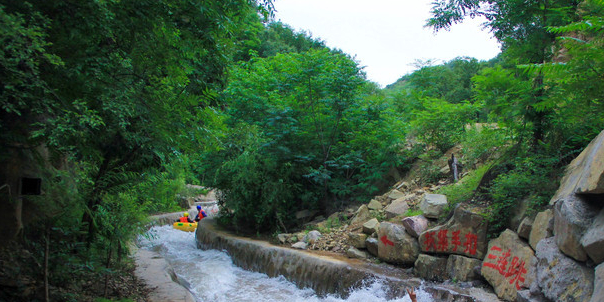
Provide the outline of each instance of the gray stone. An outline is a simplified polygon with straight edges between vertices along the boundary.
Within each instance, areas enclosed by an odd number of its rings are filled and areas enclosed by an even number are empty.
[[[450,279],[456,280],[462,282],[470,281],[480,279],[480,275],[476,273],[475,268],[482,266],[482,261],[478,259],[466,257],[458,255],[450,255],[447,262],[446,266],[446,270],[448,275]]]
[[[378,258],[389,263],[406,264],[411,264],[415,262],[419,254],[419,248],[417,240],[408,234],[406,232],[402,225],[386,222],[381,222],[378,234]]]
[[[447,257],[440,257],[432,256],[424,254],[420,254],[414,264],[414,271],[416,275],[424,279],[435,281],[442,281],[447,279],[446,267],[447,267]]]
[[[378,240],[375,238],[370,238],[372,237],[368,238],[367,237],[365,244],[366,242],[366,248],[369,253],[375,256],[378,256]]]
[[[362,259],[366,259],[367,257],[367,253],[359,250],[353,247],[351,247],[346,251],[346,255],[350,258]]]
[[[417,216],[407,217],[402,220],[402,223],[408,233],[413,236],[417,238],[421,235],[420,234],[426,230],[428,226],[428,221],[424,216],[420,215]]]
[[[507,229],[497,238],[490,241],[488,247],[488,254],[484,259],[481,270],[482,276],[492,285],[497,296],[505,300],[512,301],[517,298],[517,291],[523,288],[528,289],[534,280],[529,277],[534,276],[530,273],[536,268],[530,264],[534,264],[534,253],[531,247],[519,238],[517,234],[511,230]]]
[[[604,264],[599,264],[595,269],[594,288],[592,296],[590,302],[604,302]]]
[[[366,248],[366,244],[365,242],[368,236],[367,234],[361,233],[349,233],[348,236],[350,245],[356,248]]]
[[[378,210],[378,211],[382,209],[383,207],[381,203],[374,199],[372,199],[367,206],[369,210]]]
[[[594,283],[594,270],[587,267],[561,253],[555,242],[554,236],[541,240],[537,246],[536,253],[537,263],[536,267],[537,273],[537,281],[540,288],[545,297],[554,301],[589,301],[592,295]]]
[[[587,254],[580,241],[586,231],[591,224],[593,219],[598,212],[596,208],[577,195],[573,195],[556,202],[554,209],[554,234],[556,239],[556,243],[563,253],[579,261],[583,261],[587,260]]]
[[[566,168],[565,176],[562,178],[560,187],[552,198],[550,204],[552,205],[558,201],[576,193],[580,193],[599,194],[604,193],[604,131],[602,131],[581,153],[578,157],[573,160]]]
[[[409,205],[407,203],[407,199],[403,197],[395,200],[389,205],[385,208],[385,214],[387,219],[389,219],[400,215],[404,215],[408,210],[409,209]]]
[[[390,191],[388,194],[388,198],[393,199],[393,200],[398,199],[405,196],[405,193],[399,191],[395,189],[395,190]]]
[[[533,221],[534,220],[529,217],[525,217],[520,224],[517,231],[519,237],[520,237],[527,240],[529,239],[532,227]]]
[[[363,233],[370,235],[377,232],[379,229],[380,222],[375,218],[373,218],[363,224],[362,229],[363,229]]]
[[[508,228],[512,230],[518,230],[519,227],[526,215],[530,201],[530,198],[525,198],[518,201],[514,202],[508,224]]]
[[[447,199],[445,195],[439,194],[425,194],[422,199],[420,203],[420,209],[425,217],[430,218],[439,218],[444,212],[444,210],[447,205]]]
[[[602,209],[597,217],[595,218],[590,226],[581,240],[581,244],[588,255],[592,259],[596,265],[604,262],[604,209]]]
[[[553,234],[553,227],[554,215],[552,209],[548,209],[537,214],[534,220],[529,237],[529,243],[531,247],[535,250],[537,245],[539,241],[545,238],[551,237]]]
[[[443,225],[438,226],[421,233],[419,239],[420,247],[422,252],[449,254],[457,254],[480,259],[484,257],[487,245],[487,222],[478,210],[472,208],[459,206],[455,209],[452,217]]]
[[[351,225],[360,224],[365,222],[371,218],[369,210],[366,205],[363,205],[359,207],[359,208],[355,213],[353,218],[350,223]]]
[[[281,233],[283,234],[278,234],[277,237],[280,243],[282,244],[287,243],[288,239],[292,236],[291,234],[287,234]]]
[[[322,236],[320,232],[316,230],[314,230],[309,232],[304,236],[303,241],[304,242],[309,244],[313,244]]]
[[[308,244],[302,241],[295,243],[292,245],[293,248],[300,249],[304,250],[307,249]]]
[[[519,291],[518,290],[516,302],[548,302],[551,301],[547,299],[541,294],[534,294],[529,291],[531,290],[523,290]]]

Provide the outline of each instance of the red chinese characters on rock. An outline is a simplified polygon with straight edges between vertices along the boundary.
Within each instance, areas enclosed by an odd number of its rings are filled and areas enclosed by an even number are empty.
[[[453,231],[445,229],[437,231],[429,231],[425,233],[423,244],[426,251],[441,252],[457,252],[459,247],[464,247],[463,253],[475,256],[477,252],[478,238],[476,234],[469,232],[464,236],[465,240],[462,244],[460,236],[461,230]],[[449,233],[450,235],[450,241],[449,238]]]
[[[518,257],[514,256],[511,260],[511,264],[508,260],[511,256],[511,250],[503,251],[499,246],[493,246],[490,250],[484,262],[483,266],[497,270],[500,275],[507,279],[509,278],[509,284],[514,284],[517,290],[520,290],[521,286],[525,280],[524,276],[527,272],[525,266],[525,262]],[[486,262],[489,260],[495,260],[495,262]]]

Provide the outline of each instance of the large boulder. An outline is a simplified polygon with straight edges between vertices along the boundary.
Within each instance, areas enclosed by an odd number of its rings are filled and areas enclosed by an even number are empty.
[[[594,289],[593,292],[590,302],[600,302],[604,301],[604,264],[599,264],[595,269]]]
[[[346,251],[346,255],[350,258],[362,259],[366,259],[367,257],[367,253],[363,251],[361,251],[353,247],[351,247]]]
[[[567,166],[565,174],[561,181],[561,185],[550,201],[552,205],[559,200],[575,194],[576,193],[599,194],[604,193],[604,130],[581,152],[582,153]]]
[[[449,254],[458,254],[479,259],[483,259],[487,244],[487,222],[477,209],[468,208],[459,206],[455,209],[452,217],[444,224],[428,230],[420,234],[419,241],[422,252]]]
[[[408,233],[413,236],[417,238],[427,229],[428,225],[428,221],[424,216],[420,215],[416,216],[413,216],[405,218],[401,221],[407,232]]]
[[[598,210],[594,205],[587,202],[580,195],[572,195],[557,201],[554,208],[554,234],[556,239],[556,243],[563,253],[579,261],[584,261],[588,259],[587,254],[581,243],[581,239],[592,223],[592,221],[598,212]]]
[[[553,301],[589,301],[592,295],[594,284],[594,270],[587,267],[561,253],[555,242],[554,237],[552,237],[541,240],[537,246],[536,253],[537,262],[536,267],[536,274],[537,282],[542,293],[549,299]]]
[[[363,205],[359,207],[359,208],[355,213],[353,218],[350,223],[350,225],[360,224],[365,222],[371,218],[371,216],[368,208],[367,205]]]
[[[348,236],[350,245],[356,248],[366,248],[366,244],[365,242],[368,236],[367,234],[361,233],[349,233]]]
[[[432,256],[424,254],[420,254],[414,264],[414,271],[417,276],[427,280],[438,281],[442,281],[447,279],[446,267],[447,267],[447,257],[440,257]]]
[[[445,209],[447,205],[447,199],[445,195],[439,194],[425,194],[422,199],[420,203],[420,209],[425,217],[430,218],[439,218],[443,214]]]
[[[364,223],[362,227],[363,233],[370,235],[377,232],[379,229],[380,222],[375,218],[372,218]]]
[[[581,240],[581,244],[588,255],[593,261],[597,264],[604,262],[604,209],[602,209],[597,217],[595,218],[590,226]]]
[[[397,224],[386,222],[381,222],[378,232],[378,258],[386,262],[401,264],[413,264],[416,260],[419,254],[419,247],[416,239],[407,233],[406,232],[403,226]]]
[[[388,198],[395,200],[401,198],[405,196],[406,194],[398,190],[394,189],[388,193]]]
[[[315,230],[313,230],[309,232],[304,236],[302,241],[308,244],[314,244],[322,235],[319,231]]]
[[[378,240],[375,238],[369,237],[368,239],[367,237],[365,244],[366,244],[366,248],[369,253],[377,257],[378,255]]]
[[[551,237],[553,234],[553,223],[554,215],[552,209],[548,209],[537,214],[534,220],[529,237],[529,243],[532,248],[535,249],[539,241],[545,238]]]
[[[511,301],[515,300],[517,296],[517,292],[523,288],[528,288],[534,280],[530,279],[531,272],[535,268],[530,264],[534,263],[534,253],[531,247],[520,239],[516,233],[508,229],[503,232],[499,237],[489,242],[488,249],[488,254],[485,258],[482,265],[481,272],[482,276],[492,285],[497,296],[503,299]]]
[[[532,229],[533,219],[529,217],[525,217],[520,224],[517,231],[518,236],[524,239],[528,240]]]
[[[462,282],[476,280],[480,279],[480,275],[476,273],[475,267],[481,268],[482,261],[478,259],[466,257],[458,255],[450,255],[447,262],[446,266],[446,270],[448,275],[450,279],[460,281]]]
[[[388,205],[385,209],[385,214],[387,219],[389,219],[400,215],[404,215],[408,210],[409,206],[405,197],[394,200],[390,205]]]
[[[378,201],[374,199],[372,199],[367,206],[369,210],[379,211],[380,210],[383,208],[382,204]]]

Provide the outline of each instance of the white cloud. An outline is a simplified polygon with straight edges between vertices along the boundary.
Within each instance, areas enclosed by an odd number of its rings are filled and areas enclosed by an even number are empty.
[[[459,56],[468,56],[483,60],[487,60],[499,54],[499,46],[497,42],[487,30],[481,30],[481,21],[469,19],[460,24],[454,25],[450,31],[444,31],[434,34],[431,28],[425,28],[424,25],[430,16],[431,0],[375,0],[371,1],[349,0],[275,0],[276,19],[291,26],[295,29],[308,31],[315,37],[324,40],[329,47],[338,48],[355,57],[365,69],[369,80],[376,82],[383,86],[390,84],[414,69],[411,64],[417,60],[433,59],[447,61]]]

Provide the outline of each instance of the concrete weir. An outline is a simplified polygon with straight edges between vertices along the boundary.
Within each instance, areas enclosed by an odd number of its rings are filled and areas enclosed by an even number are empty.
[[[405,270],[387,265],[377,265],[358,260],[335,256],[331,254],[297,250],[273,245],[267,242],[237,236],[219,228],[212,219],[204,219],[196,231],[196,246],[201,249],[215,249],[227,251],[235,265],[247,270],[265,273],[270,277],[283,276],[301,288],[310,287],[319,295],[336,294],[346,298],[350,291],[377,280],[383,283],[390,291],[386,294],[391,298],[402,297],[405,293],[405,288],[416,287],[420,286],[421,280],[405,272]],[[480,299],[462,289],[458,290],[436,284],[424,283],[425,291],[431,293],[436,301],[493,301]]]

